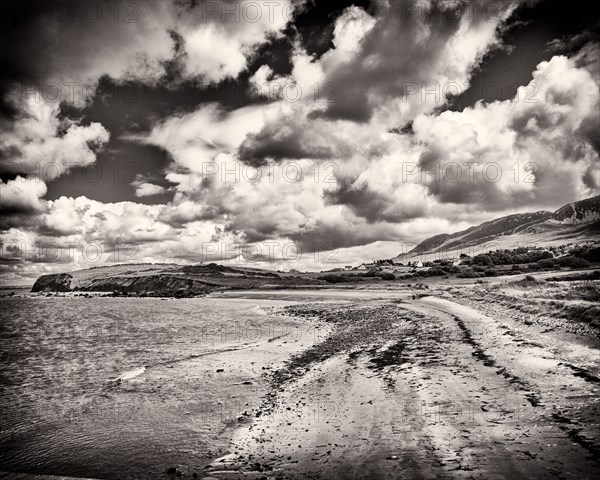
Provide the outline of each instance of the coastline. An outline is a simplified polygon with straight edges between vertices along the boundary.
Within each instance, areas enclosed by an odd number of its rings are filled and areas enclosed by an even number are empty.
[[[2,456],[2,469],[16,476],[40,474],[87,478],[121,478],[168,479],[167,470],[174,468],[190,479],[209,460],[226,452],[230,438],[237,425],[249,423],[249,412],[258,405],[268,389],[265,373],[280,366],[289,356],[310,347],[324,335],[326,327],[317,321],[276,314],[290,301],[256,301],[244,299],[195,299],[164,301],[160,299],[76,298],[3,298],[6,314],[24,305],[31,311],[27,318],[8,316],[16,326],[10,330],[29,346],[34,338],[36,347],[35,364],[25,364],[23,385],[31,384],[31,394],[15,390],[13,395],[6,394],[5,399],[20,398],[21,402],[4,405],[5,435],[0,441],[6,448]],[[48,370],[46,356],[60,353],[63,362]],[[27,457],[20,456],[23,444],[33,445],[36,453]],[[42,387],[39,383],[53,375],[62,381]],[[59,318],[48,315],[48,308],[61,308],[63,315]],[[22,348],[13,338],[9,346],[16,352]],[[88,317],[80,317],[77,312],[84,307],[88,309]],[[45,393],[43,399],[35,393],[40,391]]]
[[[348,478],[546,478],[559,472],[591,479],[596,470],[600,439],[596,431],[600,366],[594,359],[600,346],[591,335],[593,325],[524,314],[511,304],[497,300],[492,308],[485,308],[485,297],[501,298],[508,291],[532,299],[555,294],[556,285],[522,280],[506,283],[499,279],[488,284],[418,284],[395,289],[263,290],[214,293],[200,300],[98,299],[98,304],[166,306],[170,309],[222,305],[235,312],[248,312],[256,319],[269,319],[272,325],[258,342],[248,330],[240,341],[236,328],[236,344],[150,366],[123,370],[106,392],[112,400],[139,400],[138,409],[121,419],[129,426],[155,417],[166,422],[159,432],[177,432],[174,449],[149,478],[170,479],[180,471],[183,478],[253,479]],[[577,283],[557,283],[567,296],[576,291],[591,294]],[[157,406],[163,402],[174,402],[166,417]],[[76,298],[68,301],[86,303],[94,300]],[[154,434],[156,425],[147,424],[148,432]],[[83,475],[87,477],[113,478],[117,476]]]

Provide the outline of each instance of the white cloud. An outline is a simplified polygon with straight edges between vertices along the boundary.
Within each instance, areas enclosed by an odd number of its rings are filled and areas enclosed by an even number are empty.
[[[249,80],[251,91],[251,93],[273,100],[281,98],[284,88],[291,80],[288,78],[280,76],[274,74],[271,68],[267,65],[262,65]]]
[[[59,108],[57,104],[52,104],[36,98],[32,95],[23,103],[17,106],[21,107],[20,117],[10,127],[0,131],[0,141],[6,151],[11,153],[3,163],[5,171],[23,173],[45,180],[53,180],[66,173],[72,168],[86,166],[95,162],[96,158],[95,150],[109,141],[109,133],[101,124],[94,122],[87,126],[82,126],[70,121],[62,121],[58,119]]]
[[[177,165],[198,173],[210,171],[214,168],[212,164],[218,155],[224,153],[234,153],[245,137],[249,134],[257,131],[272,117],[279,106],[275,105],[265,107],[259,106],[250,106],[238,109],[227,113],[216,104],[204,104],[196,112],[177,117],[171,117],[154,128],[146,141],[165,148],[172,154]]]
[[[341,16],[337,19],[334,31],[333,43],[337,51],[346,55],[352,55],[357,53],[361,42],[365,36],[376,24],[376,20],[365,12],[362,8],[353,6],[346,9]]]
[[[209,82],[216,83],[227,78],[235,78],[246,69],[248,60],[255,47],[274,35],[279,35],[291,18],[295,7],[293,2],[286,0],[274,2],[266,0],[245,0],[236,2],[215,1],[210,5],[199,5],[195,12],[191,12],[191,21],[184,19],[178,30],[184,39],[186,55],[184,61],[186,75],[193,77],[200,77]]]
[[[350,119],[364,122],[375,116],[379,121],[403,126],[420,114],[445,105],[444,88],[451,83],[464,89],[469,80],[469,73],[489,48],[497,42],[497,29],[516,6],[511,2],[498,2],[500,13],[493,18],[484,18],[480,15],[473,16],[473,10],[466,4],[455,2],[438,4],[434,2],[419,2],[417,14],[408,14],[411,5],[405,2],[377,2],[374,19],[358,7],[350,7],[336,21],[334,42],[337,48],[329,50],[317,62],[324,72],[323,85],[331,84],[336,88],[335,101],[329,103],[326,113],[329,117]],[[423,95],[427,91],[438,91],[439,94]]]
[[[39,212],[43,211],[45,207],[40,199],[46,194],[47,190],[46,184],[38,179],[28,179],[17,175],[15,179],[7,181],[7,183],[0,182],[0,211],[5,214],[18,213],[26,213]]]
[[[228,35],[224,28],[217,24],[211,24],[195,30],[184,36],[186,44],[187,59],[185,63],[186,74],[193,77],[200,76],[210,82],[216,82],[229,77],[235,77],[246,67],[246,58],[242,52],[240,43]]]
[[[591,180],[599,177],[598,153],[593,148],[591,135],[597,135],[592,126],[599,124],[600,109],[598,84],[587,70],[576,67],[574,60],[559,56],[539,65],[530,84],[521,88],[514,99],[485,105],[480,103],[461,112],[445,112],[440,115],[422,115],[415,120],[414,127],[416,138],[427,146],[421,155],[422,168],[427,170],[446,169],[447,177],[440,182],[433,178],[429,181],[430,190],[443,202],[472,203],[484,208],[501,209],[527,202],[544,206],[565,203],[592,195],[599,186],[590,184]],[[452,164],[462,167],[462,176],[452,170]]]
[[[166,192],[165,188],[159,185],[143,182],[145,183],[134,184],[136,197],[143,197],[156,195]]]

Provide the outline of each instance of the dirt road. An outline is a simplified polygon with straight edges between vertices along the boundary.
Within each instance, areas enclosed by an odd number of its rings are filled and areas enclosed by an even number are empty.
[[[445,298],[430,296],[407,301],[376,301],[338,308],[307,306],[303,314],[319,315],[330,322],[339,322],[336,336],[322,348],[297,359],[276,381],[265,407],[253,413],[255,422],[236,431],[230,454],[213,462],[204,475],[215,478],[254,478],[399,479],[470,478],[493,479],[516,478],[589,479],[600,476],[599,358],[597,349],[514,323],[510,318],[491,318],[474,309]]]

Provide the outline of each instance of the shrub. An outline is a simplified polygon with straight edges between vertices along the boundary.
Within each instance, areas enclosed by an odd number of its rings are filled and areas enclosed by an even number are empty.
[[[475,256],[471,262],[475,265],[479,265],[484,266],[491,267],[495,266],[491,256],[487,254],[481,254],[476,256]]]
[[[593,247],[582,247],[575,249],[571,250],[571,255],[578,257],[590,262],[600,262],[600,246],[595,246]]]
[[[563,282],[570,281],[593,280],[600,280],[600,270],[596,270],[589,273],[582,273],[560,276],[547,278],[546,280],[550,282]]]
[[[550,269],[555,268],[556,264],[556,263],[554,259],[544,259],[537,262],[537,265],[544,269]]]
[[[506,265],[531,263],[546,259],[552,259],[553,257],[552,253],[548,251],[537,249],[518,248],[513,250],[499,250],[485,254],[478,255],[473,258],[473,264],[491,267],[495,265]]]
[[[387,272],[383,274],[382,277],[383,280],[395,280],[396,278],[396,276],[392,273]]]
[[[457,275],[458,278],[480,278],[484,275],[482,273],[471,271],[466,271]]]
[[[446,275],[446,272],[443,270],[439,268],[433,268],[429,270],[425,272],[424,271],[425,276],[441,276]]]
[[[562,257],[555,260],[560,266],[570,268],[586,268],[590,266],[590,263],[586,260],[582,258],[578,257],[571,256]]]
[[[319,277],[320,280],[323,280],[329,283],[342,283],[351,281],[349,278],[341,275],[328,274],[323,276]]]

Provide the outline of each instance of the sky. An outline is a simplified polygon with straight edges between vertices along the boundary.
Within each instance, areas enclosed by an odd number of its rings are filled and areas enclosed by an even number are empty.
[[[3,285],[31,284],[40,274],[68,271],[119,262],[153,262],[193,263],[213,261],[275,269],[320,270],[400,255],[431,235],[457,231],[506,214],[554,209],[600,193],[600,3],[586,0],[154,0],[4,1],[0,9],[0,270]]]

